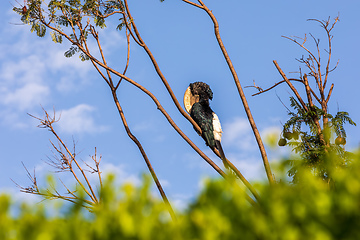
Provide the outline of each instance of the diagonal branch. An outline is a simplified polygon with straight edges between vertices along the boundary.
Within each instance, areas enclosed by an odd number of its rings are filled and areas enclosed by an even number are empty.
[[[282,81],[281,81],[277,83],[276,83],[272,86],[269,88],[264,90],[260,88],[258,93],[253,94],[252,96],[255,96],[261,94],[270,90],[281,84],[287,82],[284,80]],[[295,81],[302,82],[302,80],[296,79],[287,79],[290,81]],[[249,87],[253,87],[251,86],[246,86]]]
[[[30,114],[29,115],[34,118],[40,120],[41,124],[39,125],[40,127],[47,128],[56,138],[60,145],[64,149],[65,149],[66,154],[69,156],[70,160],[66,157],[65,156],[63,152],[59,149],[52,143],[51,143],[54,148],[63,158],[61,158],[68,162],[67,163],[69,171],[70,171],[78,183],[85,192],[92,200],[95,203],[99,202],[86,175],[82,168],[78,163],[74,155],[69,149],[56,132],[53,127],[52,124],[57,121],[55,118],[55,111],[54,114],[54,118],[50,117],[48,113],[44,110],[45,115],[44,119],[39,118],[34,116]],[[77,175],[72,166],[72,162],[74,162],[81,173],[90,191],[90,193],[87,189],[77,176]]]
[[[162,72],[155,58],[150,50],[141,37],[141,36],[136,26],[134,21],[131,21],[131,26],[133,27],[136,37],[140,43],[139,45],[144,48],[144,49],[150,58],[151,61],[157,73],[162,81],[168,92],[179,112],[193,125],[197,132],[201,133],[201,129],[200,128],[196,123],[183,108],[180,104],[168,82]],[[132,16],[129,9],[127,0],[124,0],[126,11],[130,19],[132,19]]]
[[[158,179],[154,169],[153,168],[149,159],[142,145],[138,139],[133,135],[129,127],[123,111],[118,99],[116,92],[116,88],[110,85],[111,90],[114,102],[115,102],[117,108],[124,127],[129,137],[137,146],[150,172],[163,200],[168,207],[169,212],[172,218],[176,220],[176,216],[166,195],[159,180]],[[110,82],[106,79],[106,77],[100,70],[93,59],[91,59],[91,61],[99,73],[106,82]],[[108,74],[110,79],[110,74],[109,70],[107,70]]]
[[[200,5],[196,3],[192,2],[188,0],[181,0],[184,2],[199,8],[202,9],[203,9],[203,6]]]
[[[308,109],[305,103],[296,89],[289,80],[278,64],[276,60],[273,60],[273,62],[278,71],[283,78],[284,80],[288,85],[294,93],[297,98],[301,104],[305,111],[308,111]]]
[[[130,31],[129,33],[127,28],[126,27],[126,31],[127,45],[127,58],[125,67],[123,73],[123,75],[125,75],[127,71],[129,65],[130,53]],[[120,78],[114,90],[116,91],[118,88],[122,80],[122,78]]]
[[[158,64],[150,50],[141,37],[139,31],[138,31],[134,21],[131,21],[131,25],[133,28],[138,41],[136,42],[141,42],[140,46],[143,47],[146,52],[150,58],[153,64],[156,71],[161,79],[172,99],[177,108],[183,116],[191,122],[196,130],[201,134],[201,130],[194,120],[189,116],[181,106],[172,90],[165,77],[162,73]],[[231,165],[234,171],[243,182],[250,190],[254,195],[256,198],[257,196],[255,191],[252,187],[247,181],[236,167],[232,164]],[[124,0],[126,12],[131,20],[132,18],[127,2],[127,0]],[[204,7],[196,4],[191,4],[200,8]],[[219,158],[221,158],[219,154],[215,152]],[[190,3],[189,1],[185,1],[185,2]],[[229,162],[227,159],[226,160]]]
[[[209,8],[204,4],[202,0],[197,0],[201,4],[201,8],[205,11],[211,19],[213,23],[214,27],[214,33],[217,40],[219,46],[228,65],[230,72],[231,72],[236,86],[248,119],[252,129],[260,151],[262,158],[266,174],[271,185],[274,181],[273,177],[264,145],[262,141],[261,137],[254,120],[249,106],[247,100],[240,83],[238,76],[231,60],[225,47],[219,32],[219,25],[217,20],[215,16]]]
[[[305,103],[296,89],[289,80],[278,64],[276,60],[273,60],[273,62],[280,74],[286,82],[293,92],[301,104],[303,108],[306,112],[309,112],[313,110],[311,109],[309,109],[306,105]],[[313,114],[312,117],[314,122],[316,126],[317,132],[319,136],[321,142],[323,142],[325,146],[325,142],[324,137],[323,135],[319,121],[319,120],[316,114]],[[309,86],[307,80],[307,76],[306,79],[305,87],[308,88],[310,87]],[[308,89],[307,92],[309,98],[311,99],[310,90],[311,89]]]
[[[170,214],[174,221],[176,218],[175,213],[172,208],[170,203],[167,197],[153,168],[148,158],[146,153],[138,139],[132,134],[129,128],[124,114],[121,106],[118,100],[116,93],[116,91],[112,91],[112,94],[119,113],[122,120],[124,126],[129,137],[132,139],[139,149],[143,157],[150,172],[163,199],[163,200],[167,206]]]
[[[41,23],[42,23],[47,27],[63,36],[70,42],[78,47],[80,51],[82,51],[88,58],[101,67],[122,78],[129,82],[131,84],[138,88],[146,94],[151,98],[158,108],[166,118],[170,124],[182,137],[197,153],[217,171],[221,176],[225,177],[225,173],[207,156],[187,137],[175,123],[169,115],[162,106],[156,97],[148,90],[138,83],[117,71],[109,67],[101,62],[96,58],[89,53],[85,48],[61,30],[54,27],[47,23],[44,19],[40,19]],[[187,117],[192,121],[195,121],[189,116]],[[181,107],[182,111],[184,111]]]

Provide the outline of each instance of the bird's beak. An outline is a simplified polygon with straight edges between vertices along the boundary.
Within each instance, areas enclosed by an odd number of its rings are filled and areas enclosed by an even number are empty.
[[[186,89],[184,96],[184,106],[187,112],[190,114],[190,113],[192,106],[194,103],[199,101],[199,97],[197,94],[196,96],[192,95],[191,91],[190,86]]]

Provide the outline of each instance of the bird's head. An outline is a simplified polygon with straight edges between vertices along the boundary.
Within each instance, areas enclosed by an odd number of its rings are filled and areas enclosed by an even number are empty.
[[[208,99],[212,100],[213,96],[213,94],[212,90],[211,90],[209,85],[203,82],[194,82],[189,85],[191,92],[194,96],[199,96],[199,100],[208,100]]]
[[[213,97],[213,93],[208,84],[207,84],[203,82],[195,82],[190,84],[188,88],[186,90],[184,96],[184,106],[188,113],[190,113],[191,108],[194,103],[201,101],[207,101],[208,103],[209,98],[211,101]]]

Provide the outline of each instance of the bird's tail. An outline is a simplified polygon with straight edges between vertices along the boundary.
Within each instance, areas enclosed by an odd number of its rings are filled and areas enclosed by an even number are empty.
[[[216,140],[215,139],[216,147],[218,150],[220,154],[220,156],[222,160],[225,167],[225,168],[230,169],[229,165],[228,164],[223,150],[221,145],[220,141]]]

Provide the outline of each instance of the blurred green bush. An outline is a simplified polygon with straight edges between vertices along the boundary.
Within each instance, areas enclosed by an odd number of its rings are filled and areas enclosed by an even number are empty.
[[[163,202],[150,194],[150,182],[146,177],[141,187],[135,187],[129,184],[124,184],[121,188],[115,187],[111,177],[106,180],[101,195],[103,202],[93,209],[93,213],[89,214],[85,209],[76,205],[64,205],[49,215],[46,210],[46,205],[42,204],[33,205],[24,203],[20,206],[14,204],[9,196],[4,194],[0,195],[0,240],[20,240],[24,239],[49,240],[74,239],[78,240],[107,239],[215,239],[282,239],[286,240],[299,239],[324,240],[337,239],[360,239],[360,154],[355,154],[354,160],[345,168],[333,169],[332,174],[333,181],[331,186],[320,178],[314,177],[312,173],[305,170],[301,171],[302,181],[297,184],[291,184],[284,181],[279,181],[274,186],[270,186],[266,183],[253,183],[261,197],[261,201],[254,205],[250,204],[245,197],[246,192],[235,180],[231,183],[222,179],[208,181],[206,186],[195,200],[190,204],[186,210],[177,212],[177,221],[172,221]],[[16,214],[11,214],[15,207]]]

